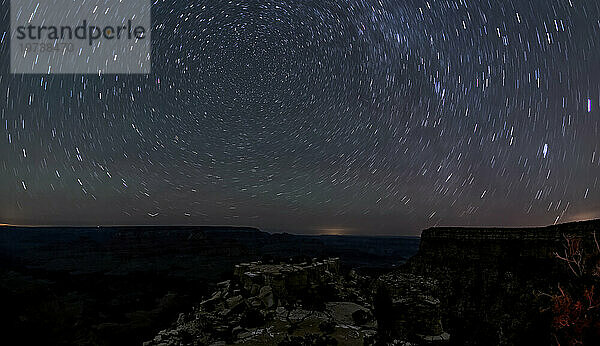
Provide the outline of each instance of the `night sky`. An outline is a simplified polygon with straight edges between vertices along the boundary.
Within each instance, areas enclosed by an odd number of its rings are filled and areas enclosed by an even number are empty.
[[[191,224],[228,224],[258,226],[265,230],[307,233],[367,234],[415,234],[432,225],[541,225],[600,217],[600,2],[594,0],[410,1],[391,0],[203,1],[158,1],[153,4],[152,75],[9,75],[9,1],[1,0],[0,147],[0,223],[36,225]]]

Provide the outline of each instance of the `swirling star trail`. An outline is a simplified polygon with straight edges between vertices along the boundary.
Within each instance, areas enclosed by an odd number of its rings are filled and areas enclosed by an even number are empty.
[[[227,224],[255,225],[267,229],[317,233],[319,229],[340,229],[362,234],[413,234],[430,225],[537,225],[600,216],[600,140],[600,2],[585,0],[425,1],[368,0],[356,1],[169,1],[153,2],[152,67],[151,75],[11,75],[4,71],[0,79],[0,222],[26,224]],[[9,13],[2,16],[1,46],[2,66],[8,66]],[[3,11],[11,6],[3,0]]]

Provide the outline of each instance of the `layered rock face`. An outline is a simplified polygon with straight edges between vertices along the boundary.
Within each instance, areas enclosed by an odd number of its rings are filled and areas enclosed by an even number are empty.
[[[512,229],[436,228],[425,230],[422,234],[420,249],[417,255],[410,259],[403,270],[435,279],[439,282],[439,288],[435,295],[441,299],[442,319],[443,326],[451,333],[453,344],[468,345],[479,345],[484,344],[497,345],[550,344],[552,336],[548,298],[542,294],[555,291],[558,282],[569,282],[571,275],[563,263],[555,258],[555,252],[563,252],[564,235],[579,237],[586,243],[594,242],[594,232],[600,232],[600,221],[591,221],[540,228]]]

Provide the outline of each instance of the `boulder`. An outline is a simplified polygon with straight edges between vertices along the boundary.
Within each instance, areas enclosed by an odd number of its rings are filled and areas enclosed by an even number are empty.
[[[236,308],[241,304],[244,303],[244,300],[242,296],[241,295],[237,295],[226,300],[226,304],[228,308],[232,310]]]
[[[274,297],[272,289],[270,286],[263,286],[260,290],[258,297],[266,308],[270,308],[274,306]]]
[[[334,321],[339,324],[348,325],[354,325],[355,323],[353,316],[358,313],[365,317],[365,324],[369,319],[370,313],[368,309],[362,306],[352,302],[327,302],[326,305],[327,312],[331,315]]]

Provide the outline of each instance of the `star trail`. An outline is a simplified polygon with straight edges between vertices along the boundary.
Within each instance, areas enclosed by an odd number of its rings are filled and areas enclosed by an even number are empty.
[[[346,234],[414,234],[432,225],[538,225],[600,217],[600,83],[600,2],[587,0],[425,1],[352,0],[348,1],[157,1],[152,4],[152,74],[144,75],[9,75],[9,2],[2,0],[0,92],[0,223],[80,225],[141,224],[232,224],[257,226],[263,229],[309,233],[333,231]]]

